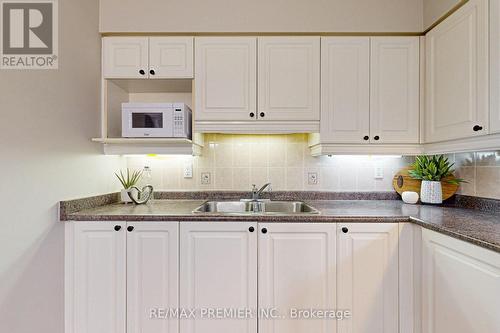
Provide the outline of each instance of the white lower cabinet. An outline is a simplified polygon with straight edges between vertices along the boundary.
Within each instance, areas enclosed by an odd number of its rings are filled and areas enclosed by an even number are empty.
[[[127,224],[127,333],[173,333],[178,332],[178,318],[157,318],[158,309],[176,309],[178,305],[178,266],[179,258],[178,223],[160,222],[136,222]]]
[[[172,333],[177,332],[177,320],[151,318],[151,309],[178,307],[178,222],[144,222],[132,223],[104,221],[104,222],[69,222],[66,226],[66,251],[65,255],[66,277],[65,281],[66,295],[66,314],[65,333],[150,333],[161,332]]]
[[[180,304],[181,308],[197,310],[195,318],[181,320],[180,327],[180,333],[217,333],[224,332],[257,333],[257,317],[238,318],[239,315],[221,315],[226,318],[220,318],[215,313],[211,315],[208,311],[222,310],[257,309],[257,223],[249,222],[188,222],[181,223],[180,244]]]
[[[432,231],[424,229],[422,236],[423,240],[422,281],[423,296],[422,331],[426,333],[475,333],[500,332],[500,254],[479,247]]]
[[[350,310],[352,314],[352,319],[339,321],[338,326],[338,333],[394,333],[399,331],[398,315],[399,311],[398,298],[399,289],[398,284],[399,277],[398,268],[398,245],[399,229],[397,223],[338,223],[337,228],[337,308]]]
[[[299,314],[296,310],[309,309],[335,310],[336,303],[336,225],[326,223],[269,223],[259,225],[259,309],[264,310],[274,309],[284,319],[275,319],[262,317],[259,322],[259,333],[300,333],[304,332],[327,333],[336,333],[337,320],[333,319],[311,319]]]

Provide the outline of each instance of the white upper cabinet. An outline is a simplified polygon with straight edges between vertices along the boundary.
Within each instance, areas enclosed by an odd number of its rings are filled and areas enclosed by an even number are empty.
[[[105,37],[103,40],[103,76],[106,78],[146,78],[148,75],[148,58],[149,56],[148,37]]]
[[[149,70],[150,78],[193,78],[193,37],[149,37]]]
[[[172,309],[178,308],[178,260],[179,256],[178,243],[178,222],[146,222],[142,221],[134,223],[128,223],[127,230],[127,333],[178,333],[178,318],[149,318],[155,314],[150,311],[158,307]]]
[[[301,333],[305,332],[324,333],[335,333],[337,321],[330,319],[291,318],[290,309],[336,309],[336,224],[320,223],[259,223],[259,308],[264,309],[275,309],[287,318],[279,319],[272,319],[260,318],[259,323],[259,333]]]
[[[420,98],[419,71],[419,37],[372,37],[371,42],[371,64],[370,103],[370,142],[375,143],[419,143],[419,118],[420,109],[419,104]]]
[[[66,245],[66,268],[67,272],[66,291],[67,314],[66,319],[66,333],[126,333],[126,231],[124,222],[78,222],[66,226],[69,239]]]
[[[258,94],[259,118],[274,120],[318,121],[320,117],[320,37],[258,37]]]
[[[458,10],[428,33],[426,37],[426,100],[425,139],[426,143],[436,142],[488,134],[489,103],[488,96],[488,0],[470,0]]]
[[[423,229],[422,234],[423,243],[422,250],[422,285],[423,295],[422,332],[431,333],[451,332],[456,333],[475,333],[500,332],[500,318],[499,314],[500,306],[500,254],[429,230]]]
[[[105,37],[103,40],[103,74],[104,78],[128,78],[132,79],[137,78],[193,78],[193,37]]]
[[[249,222],[226,222],[222,223],[206,222],[183,222],[180,226],[180,307],[186,309],[257,309],[257,224]],[[198,317],[180,320],[180,333],[219,333],[224,332],[257,333],[257,321],[256,317],[245,319],[238,318],[208,319],[198,312]]]
[[[241,120],[254,120],[257,116],[256,105],[257,101],[256,92],[257,60],[256,49],[257,39],[253,37],[202,37],[196,38],[195,57],[195,91],[195,116],[196,120],[234,121]]]
[[[337,303],[337,309],[349,309],[353,315],[351,319],[338,321],[339,332],[360,333],[399,333],[399,305],[398,294],[399,290],[398,247],[399,227],[397,223],[338,223],[337,238]]]
[[[500,133],[500,0],[489,0],[490,22],[490,34],[489,38],[490,52],[490,98],[490,133]]]
[[[369,84],[370,68],[370,37],[326,37],[321,39],[321,139],[326,142],[349,143],[358,143],[369,142],[370,127],[369,120],[369,100],[370,88]]]

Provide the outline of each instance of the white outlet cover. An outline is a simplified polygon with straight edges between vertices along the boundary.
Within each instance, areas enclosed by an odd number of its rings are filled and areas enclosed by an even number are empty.
[[[201,184],[206,185],[210,184],[211,182],[211,173],[209,172],[205,172],[201,173]]]
[[[308,175],[308,184],[311,185],[317,185],[319,181],[318,180],[318,174],[315,172],[309,172]]]

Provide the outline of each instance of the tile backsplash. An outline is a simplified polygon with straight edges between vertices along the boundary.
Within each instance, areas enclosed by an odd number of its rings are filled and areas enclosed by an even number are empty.
[[[231,135],[211,134],[205,136],[205,146],[200,157],[183,156],[144,156],[128,157],[128,168],[141,169],[145,166],[151,167],[151,183],[158,190],[250,190],[252,184],[261,185],[270,181],[274,190],[361,191],[392,191],[392,177],[400,169],[413,161],[412,157],[390,156],[383,157],[371,156],[329,156],[311,157],[307,142],[307,136],[302,134],[288,135]],[[190,163],[193,167],[193,178],[183,178],[184,167]],[[209,184],[202,183],[202,174],[210,177]],[[375,178],[377,172],[381,173],[382,178]],[[316,185],[311,178],[316,178]]]
[[[453,154],[449,155],[449,158],[454,161],[456,170],[455,174],[457,177],[465,179],[468,183],[464,183],[460,186],[459,193],[466,195],[474,196],[497,199],[500,199],[500,151],[495,152],[483,152],[467,153]]]

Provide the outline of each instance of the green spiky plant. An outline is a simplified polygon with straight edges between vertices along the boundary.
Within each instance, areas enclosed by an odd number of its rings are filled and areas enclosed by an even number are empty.
[[[131,173],[129,169],[127,168],[125,176],[121,170],[120,169],[119,174],[115,173],[116,176],[122,185],[124,189],[129,189],[137,184],[142,176],[142,171],[136,170]]]
[[[441,181],[445,178],[453,174],[454,170],[453,168],[454,164],[449,162],[448,158],[443,155],[433,156],[423,156],[417,156],[416,159],[408,173],[411,178],[426,181]],[[461,183],[466,182],[464,179],[456,178],[445,179],[446,182],[457,185]]]

